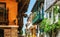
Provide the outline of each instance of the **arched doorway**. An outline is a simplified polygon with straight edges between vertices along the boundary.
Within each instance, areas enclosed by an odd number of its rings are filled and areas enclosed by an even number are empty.
[[[4,30],[2,29],[0,29],[0,37],[4,37]]]

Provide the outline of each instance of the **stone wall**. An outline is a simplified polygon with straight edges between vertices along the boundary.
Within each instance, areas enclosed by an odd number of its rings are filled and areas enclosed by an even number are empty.
[[[12,28],[8,29],[4,29],[4,37],[18,37],[18,32],[17,28]]]

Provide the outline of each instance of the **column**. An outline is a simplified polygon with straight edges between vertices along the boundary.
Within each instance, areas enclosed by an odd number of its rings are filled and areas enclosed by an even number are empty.
[[[51,19],[51,25],[53,22],[53,6],[52,8]]]

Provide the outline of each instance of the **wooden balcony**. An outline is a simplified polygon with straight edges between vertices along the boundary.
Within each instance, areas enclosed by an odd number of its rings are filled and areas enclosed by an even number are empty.
[[[41,20],[42,22],[42,20],[44,17],[44,15],[37,12],[36,13],[33,19],[32,20],[33,25],[35,23],[39,23]],[[41,16],[42,16],[42,17],[41,18]]]
[[[44,0],[40,0],[36,1],[36,2],[32,10],[33,15],[31,16],[33,17],[32,19],[33,25],[35,23],[39,23],[44,17],[44,8],[41,8],[41,3],[44,3]]]

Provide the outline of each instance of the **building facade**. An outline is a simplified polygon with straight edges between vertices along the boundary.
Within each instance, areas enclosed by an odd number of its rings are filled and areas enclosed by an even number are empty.
[[[26,37],[32,37],[32,33],[31,32],[30,27],[32,27],[32,12],[28,17],[26,27]]]
[[[25,14],[24,14],[26,12],[29,3],[29,0],[28,1],[27,0],[25,2],[28,2],[24,4],[23,2],[24,2],[23,0],[20,1],[18,0],[18,1],[17,0],[0,0],[0,37],[18,37],[18,32],[19,31],[18,28],[22,28],[22,26],[23,24],[19,24],[19,21],[20,21],[20,23],[22,22],[23,23],[23,16],[25,16]],[[21,9],[17,9],[21,7],[22,7]],[[17,14],[21,12],[21,14]],[[22,8],[24,7],[25,9]],[[20,21],[22,19],[22,21]],[[22,15],[22,16],[19,15]],[[19,4],[19,3],[21,3]],[[22,6],[24,6],[22,7]],[[19,17],[21,17],[19,18]],[[20,19],[20,18],[22,18]],[[21,4],[21,5],[20,4]],[[23,5],[22,5],[23,4]],[[20,6],[19,6],[20,5]],[[21,11],[20,10],[21,10]],[[24,11],[23,10],[24,10]],[[22,12],[23,11],[23,12]],[[22,13],[23,13],[23,14]],[[18,19],[19,18],[19,19]]]
[[[44,18],[44,0],[37,0],[32,10],[33,15],[32,16],[32,22],[33,26],[36,25],[37,25],[37,28],[35,34],[36,32],[36,37],[42,37],[43,36],[40,28],[40,23]]]
[[[58,22],[60,21],[60,0],[37,0],[32,10],[32,24],[33,26],[32,27],[31,26],[29,30],[31,30],[33,34],[32,34],[32,37],[59,37],[60,35],[59,35],[60,34],[60,28],[59,28],[60,26],[59,26],[60,24],[58,25]],[[40,26],[41,26],[42,23],[41,22],[45,23],[43,26],[44,27],[42,30]],[[46,33],[45,31],[48,30]],[[44,19],[47,19],[47,20],[44,20]],[[58,27],[56,27],[58,25]],[[45,30],[45,28],[47,29]],[[49,29],[50,29],[50,32]],[[35,27],[35,26],[37,26]],[[49,28],[49,27],[51,27]],[[50,28],[52,28],[50,29]],[[44,21],[43,20],[44,20]],[[47,24],[48,24],[48,25]],[[55,26],[55,27],[54,27]],[[47,27],[47,28],[46,27]],[[51,30],[52,29],[52,30]],[[58,32],[57,32],[58,31]]]
[[[45,11],[45,15],[48,15],[46,18],[48,18],[50,21],[51,24],[55,24],[58,25],[56,23],[58,23],[59,20],[60,18],[59,16],[60,16],[60,13],[59,10],[60,10],[60,3],[59,3],[60,1],[59,0],[46,0],[44,1],[44,11]],[[60,27],[57,33],[55,33],[55,35],[52,35],[51,37],[59,37],[59,33],[58,32],[60,31]],[[53,32],[52,33],[53,34]],[[55,31],[55,30],[54,30]],[[58,34],[57,33],[58,33]],[[57,34],[57,35],[56,34]],[[56,35],[56,36],[55,36]],[[46,37],[47,37],[47,36]]]
[[[52,32],[51,34],[53,35],[47,34],[44,33],[44,28],[42,31],[40,28],[40,23],[43,19],[47,18],[49,20],[50,24],[48,25],[56,24],[59,20],[59,15],[60,17],[59,13],[60,14],[59,12],[60,8],[59,4],[60,6],[59,2],[60,2],[59,0],[52,0],[54,1],[50,0],[44,0],[39,2],[39,0],[37,1],[36,2],[32,10],[33,15],[32,16],[32,25],[37,25],[37,29],[35,33],[38,34],[35,36],[39,37],[39,35],[42,37],[55,37],[55,34],[57,37],[56,33]],[[47,21],[46,22],[47,24]],[[54,29],[54,31],[55,31],[55,30]],[[59,30],[58,29],[58,31],[59,31]],[[59,36],[59,33],[58,34]]]

